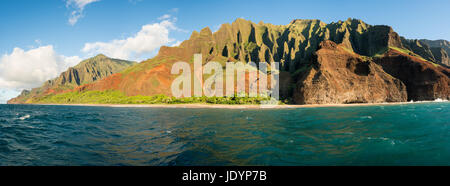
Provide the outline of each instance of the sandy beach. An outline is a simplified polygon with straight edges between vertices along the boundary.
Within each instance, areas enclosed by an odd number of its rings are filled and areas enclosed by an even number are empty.
[[[387,105],[413,104],[427,103],[434,102],[449,102],[447,101],[419,101],[417,102],[405,102],[383,103],[368,103],[346,104],[323,104],[301,105],[287,105],[289,104],[283,105],[237,105],[215,104],[34,104],[37,105],[49,105],[72,106],[86,106],[107,107],[120,107],[143,108],[208,108],[231,109],[282,109],[303,108],[326,107],[345,107],[364,106]]]

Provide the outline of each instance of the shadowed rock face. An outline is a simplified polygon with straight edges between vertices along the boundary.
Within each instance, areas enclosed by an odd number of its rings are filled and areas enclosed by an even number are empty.
[[[441,48],[445,50],[447,54],[450,54],[450,42],[445,40],[432,40],[423,39],[419,40],[423,43],[424,43],[431,47],[436,47],[434,48],[438,47]]]
[[[407,97],[406,88],[404,84],[399,80],[384,72],[380,66],[369,60],[365,60],[358,55],[347,51],[347,50],[331,41],[325,41],[320,44],[319,49],[313,58],[309,68],[297,83],[297,87],[294,93],[294,101],[298,104],[331,104],[354,103],[371,103],[394,102],[399,102],[406,101]]]
[[[417,57],[406,55],[398,51],[390,49],[383,57],[375,59],[376,63],[382,66],[385,71],[394,77],[400,79],[407,86],[408,100],[434,100],[439,98],[442,99],[450,99],[450,91],[449,86],[450,82],[449,78],[450,74],[450,70],[445,67],[433,64]]]
[[[366,52],[358,53],[364,55],[368,56],[372,56],[382,51],[387,47],[392,47],[403,48],[401,40],[399,35],[395,32],[394,32],[392,28],[388,26],[375,26],[370,29],[364,35],[366,36],[367,40],[367,41],[364,46],[366,49],[367,47]]]
[[[419,55],[423,58],[427,60],[435,62],[436,60],[428,45],[424,43],[419,40],[415,39],[416,40],[410,40],[402,38],[402,41],[405,47],[406,48],[411,51]]]
[[[450,44],[448,41],[444,40],[434,40],[436,41],[421,39],[423,40],[410,40],[403,38],[402,37],[402,42],[404,47],[409,50],[420,56],[424,59],[439,64],[449,67],[450,65],[450,60],[448,56],[450,52]]]
[[[449,67],[450,67],[450,59],[447,52],[442,48],[440,47],[431,47],[430,49],[433,55],[438,63],[439,64]]]
[[[450,57],[449,59],[450,51],[450,42],[445,40],[437,40],[431,41],[433,40],[428,40],[422,39],[420,41],[426,44],[431,47],[432,48],[430,48],[438,63],[444,65],[448,67],[450,67]]]

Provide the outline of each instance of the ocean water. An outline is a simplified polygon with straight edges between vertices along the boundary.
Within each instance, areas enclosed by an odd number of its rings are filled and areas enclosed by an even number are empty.
[[[197,109],[175,108],[121,108],[70,106],[4,105],[0,105],[0,165],[150,165],[154,166],[199,165],[378,165],[450,165],[450,102],[442,103],[420,103],[396,105],[282,109]]]

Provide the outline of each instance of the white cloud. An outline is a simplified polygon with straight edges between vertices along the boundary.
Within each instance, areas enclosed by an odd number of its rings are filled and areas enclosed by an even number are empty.
[[[158,23],[144,25],[139,32],[132,36],[125,39],[117,39],[107,42],[102,42],[86,43],[82,51],[83,52],[89,55],[94,55],[100,53],[104,54],[111,57],[130,60],[135,60],[140,59],[143,55],[147,55],[152,54],[163,45],[167,45],[175,42],[175,39],[169,37],[169,33],[173,30],[178,31],[183,31],[175,26],[176,18],[169,15],[165,15],[159,18],[161,19],[165,19]]]
[[[176,41],[175,43],[171,45],[171,47],[175,47],[179,46],[182,42],[183,41]]]
[[[68,5],[73,4],[77,6],[78,8],[83,9],[86,5],[91,4],[91,3],[101,1],[99,0],[67,0],[67,3]]]
[[[170,19],[172,16],[170,14],[166,14],[158,18],[158,20],[163,20]]]
[[[77,56],[68,57],[57,54],[54,50],[52,45],[48,45],[26,51],[20,48],[14,48],[13,53],[3,55],[0,59],[0,88],[6,89],[5,88],[18,90],[23,89],[28,89],[40,86],[47,80],[57,77],[63,71],[67,70],[67,68],[77,64],[82,60]]]
[[[87,6],[89,4],[100,1],[101,0],[66,0],[66,7],[72,10],[71,15],[70,13],[69,19],[68,21],[71,26],[75,25],[82,16],[83,18],[83,13],[85,6]]]

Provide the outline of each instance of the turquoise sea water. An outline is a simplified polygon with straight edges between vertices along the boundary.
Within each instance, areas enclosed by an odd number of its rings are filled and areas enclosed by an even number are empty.
[[[316,108],[276,109],[203,109],[169,108],[122,108],[66,106],[0,105],[0,165],[164,165],[325,165],[450,165],[450,103],[421,103],[397,105]]]

